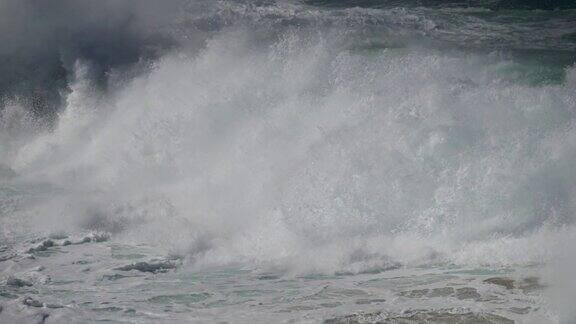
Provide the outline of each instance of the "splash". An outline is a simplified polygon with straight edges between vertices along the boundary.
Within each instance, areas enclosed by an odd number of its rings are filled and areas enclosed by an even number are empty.
[[[114,88],[106,92],[98,91],[92,62],[80,59],[75,62],[70,90],[54,127],[43,127],[15,103],[2,111],[2,163],[11,175],[9,182],[22,198],[10,217],[39,232],[86,229],[112,232],[116,240],[151,244],[185,256],[197,267],[239,263],[300,273],[364,272],[404,265],[454,264],[507,266],[548,262],[556,239],[573,231],[576,174],[572,164],[576,154],[574,120],[576,69],[554,70],[554,78],[542,82],[542,67],[503,55],[461,50],[438,51],[434,46],[413,45],[422,32],[435,32],[429,22],[406,14],[398,19],[409,24],[413,41],[368,47],[354,40],[365,27],[349,29],[333,23],[335,13],[328,11],[324,27],[294,24],[297,7],[289,5],[253,12],[247,24],[234,24],[240,11],[236,5],[219,5],[219,26],[205,33],[203,47],[191,49],[184,46],[161,57],[147,72],[134,75],[121,70],[113,71]],[[353,9],[347,19],[372,17],[374,13]],[[253,25],[256,18],[273,20],[274,25]],[[195,30],[206,21],[206,17],[195,20]],[[390,24],[385,32],[398,31],[398,25]],[[321,13],[312,11],[303,17]]]

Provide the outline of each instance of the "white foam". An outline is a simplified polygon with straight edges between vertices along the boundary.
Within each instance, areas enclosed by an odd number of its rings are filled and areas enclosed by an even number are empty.
[[[400,264],[424,264],[440,262],[501,265],[543,263],[549,259],[548,246],[542,243],[554,237],[558,227],[572,222],[575,205],[573,159],[576,150],[570,142],[555,139],[574,137],[574,70],[564,85],[530,86],[506,78],[505,68],[515,63],[498,58],[467,54],[440,54],[433,50],[383,49],[376,52],[349,50],[346,33],[326,33],[304,29],[287,29],[276,41],[262,42],[263,31],[254,32],[247,27],[218,32],[197,55],[183,50],[163,57],[149,74],[132,79],[105,98],[94,92],[86,75],[90,67],[78,62],[75,82],[55,129],[25,141],[3,162],[18,173],[18,181],[48,184],[49,188],[19,212],[42,229],[80,226],[118,232],[117,238],[154,244],[189,255],[198,266],[241,262],[302,272],[361,271]]]

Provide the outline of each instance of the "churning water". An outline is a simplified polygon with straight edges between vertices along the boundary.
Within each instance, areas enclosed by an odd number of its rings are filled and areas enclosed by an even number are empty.
[[[574,320],[572,306],[576,208],[576,67],[576,11],[567,7],[551,11],[469,3],[400,3],[381,1],[174,1],[174,8],[159,11],[148,3],[120,7],[104,1],[99,10],[124,29],[117,40],[106,41],[117,34],[65,16],[75,2],[61,0],[46,32],[66,36],[69,43],[58,44],[59,76],[5,60],[0,64],[10,78],[0,116],[0,322],[74,322],[105,321],[123,323],[196,322],[383,322],[568,323]],[[46,73],[48,81],[28,82],[52,94],[34,106],[38,91],[20,90],[13,80],[23,72],[28,81]],[[26,44],[16,46],[37,62],[50,55]],[[79,36],[66,30],[66,19],[89,31]],[[5,1],[4,7],[17,11],[36,10]],[[75,8],[87,16],[95,8]],[[100,35],[94,43],[84,39]]]

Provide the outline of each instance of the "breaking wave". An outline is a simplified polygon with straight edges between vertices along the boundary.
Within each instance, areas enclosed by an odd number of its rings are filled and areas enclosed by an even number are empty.
[[[258,7],[220,1],[215,7],[198,2],[213,9],[207,16],[189,14],[176,23],[172,35],[182,43],[142,69],[110,69],[105,75],[110,84],[104,92],[98,85],[103,69],[88,57],[77,57],[69,69],[67,92],[53,125],[37,117],[18,100],[6,100],[0,119],[0,153],[1,175],[3,236],[17,235],[23,228],[46,232],[88,229],[114,233],[114,239],[151,244],[188,257],[195,267],[240,263],[295,272],[359,272],[385,269],[402,265],[453,264],[476,265],[525,265],[549,262],[556,247],[573,238],[576,203],[576,173],[573,163],[576,157],[576,69],[531,59],[526,53],[552,44],[542,35],[506,50],[490,48],[515,30],[481,38],[472,49],[453,46],[440,50],[438,44],[452,44],[476,37],[471,24],[469,33],[453,34],[456,22],[430,16],[422,9],[319,9],[297,4],[266,4]],[[564,56],[575,48],[571,42],[558,43],[555,49]],[[489,31],[501,25],[486,23]],[[462,19],[478,19],[463,13]]]

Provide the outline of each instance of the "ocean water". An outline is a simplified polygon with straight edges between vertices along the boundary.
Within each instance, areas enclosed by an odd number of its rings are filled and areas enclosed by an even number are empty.
[[[324,323],[573,323],[576,319],[573,307],[576,231],[576,6],[568,1],[302,1],[178,0],[160,6],[154,0],[84,4],[66,0],[47,2],[0,0],[1,35],[0,130],[0,323]]]

